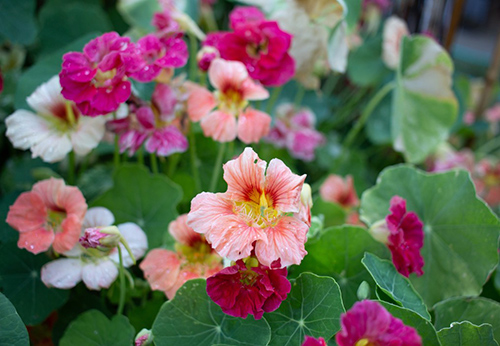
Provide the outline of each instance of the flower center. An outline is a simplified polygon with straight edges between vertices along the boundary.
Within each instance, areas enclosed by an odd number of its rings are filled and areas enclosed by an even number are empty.
[[[186,258],[189,263],[205,263],[212,254],[212,250],[210,245],[205,241],[198,241],[190,246],[181,244],[180,243],[176,243],[175,247],[177,251],[181,253]]]
[[[281,213],[272,207],[272,204],[269,200],[264,192],[260,195],[258,204],[253,200],[246,202],[234,202],[234,212],[238,214],[244,218],[250,226],[257,226],[263,228],[274,227],[279,219],[281,215]]]
[[[253,58],[259,58],[260,54],[267,54],[268,52],[268,46],[269,42],[268,40],[264,40],[258,43],[253,43],[247,44],[246,49],[248,55]]]
[[[47,220],[46,220],[48,227],[55,231],[57,234],[60,230],[60,226],[66,217],[66,213],[64,211],[58,210],[53,210],[49,209],[47,213]]]
[[[240,281],[243,285],[248,286],[252,286],[255,282],[259,274],[250,269],[248,269],[244,271],[240,271]]]
[[[222,91],[216,91],[215,95],[219,102],[219,107],[222,111],[227,112],[236,116],[240,113],[241,110],[245,108],[249,103],[242,97],[242,93],[240,91],[233,88],[229,88],[221,92]]]
[[[374,343],[370,342],[370,340],[366,338],[363,338],[356,342],[355,346],[377,346]]]
[[[103,71],[99,69],[98,69],[93,81],[95,86],[98,87],[108,87],[110,83],[109,81],[115,77],[117,73],[117,72],[116,68],[108,71]]]

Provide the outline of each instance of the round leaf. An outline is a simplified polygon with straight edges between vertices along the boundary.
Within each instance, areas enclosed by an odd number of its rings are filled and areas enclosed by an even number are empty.
[[[271,332],[265,319],[256,320],[251,315],[245,319],[229,316],[222,312],[221,308],[210,299],[206,292],[206,281],[201,279],[187,281],[177,292],[175,297],[163,305],[158,314],[152,329],[155,344],[159,346],[166,345],[186,346],[199,345],[267,345],[270,339]]]
[[[423,268],[425,274],[420,277],[410,274],[410,280],[429,308],[441,300],[456,296],[478,296],[485,281],[497,264],[498,260],[497,246],[500,227],[498,219],[484,203],[476,197],[474,187],[466,171],[454,171],[436,174],[429,174],[404,165],[385,169],[379,176],[377,185],[363,193],[361,204],[361,219],[370,224],[383,219],[389,214],[389,202],[393,196],[398,195],[407,200],[407,210],[415,212],[424,224],[424,245],[421,251],[425,264]]]
[[[290,293],[287,298],[276,311],[266,314],[265,317],[271,327],[272,337],[269,345],[301,345],[306,335],[317,337],[322,337],[326,340],[330,339],[334,334],[340,330],[340,315],[345,312],[339,286],[332,278],[326,277],[320,277],[310,273],[303,273],[297,279],[292,282],[292,288]]]
[[[20,346],[29,345],[29,340],[27,330],[13,305],[10,302],[1,292],[0,295],[0,345]]]
[[[453,323],[449,328],[445,328],[439,331],[438,332],[438,336],[443,346],[498,346],[498,344],[493,337],[492,326],[488,324],[484,324],[479,326],[474,325],[467,321],[457,323]]]
[[[35,14],[36,2],[35,0],[2,0],[0,3],[0,35],[4,36],[12,42],[26,45],[32,43],[35,38],[37,29],[34,14]]]

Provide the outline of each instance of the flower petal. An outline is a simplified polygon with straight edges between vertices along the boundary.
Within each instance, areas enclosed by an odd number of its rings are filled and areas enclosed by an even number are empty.
[[[180,268],[180,261],[176,253],[163,249],[153,249],[148,253],[146,257],[141,263],[139,267],[144,273],[144,275],[150,285],[152,290],[159,290],[165,292],[171,288],[175,283],[179,274]]]
[[[80,259],[62,258],[45,264],[41,269],[41,281],[48,287],[55,287],[61,289],[68,289],[73,288],[76,284],[82,280],[82,270],[83,264]]]
[[[7,130],[6,134],[14,147],[20,149],[26,150],[43,141],[50,136],[50,124],[43,118],[31,112],[24,110],[18,110],[5,119]]]
[[[37,254],[41,252],[47,251],[50,247],[54,239],[54,233],[50,230],[40,228],[32,231],[21,233],[17,244],[19,248],[24,248],[30,252]]]
[[[128,244],[136,260],[137,260],[143,257],[148,248],[148,244],[147,237],[143,230],[135,223],[127,222],[129,223],[124,223],[117,226],[120,232],[125,240]],[[123,263],[125,267],[129,267],[134,264],[128,252],[122,244],[118,245],[120,246],[122,253]],[[118,250],[113,250],[109,257],[112,260],[116,263],[119,263]]]
[[[87,263],[83,265],[82,275],[82,279],[85,284],[89,289],[94,290],[99,290],[102,288],[109,288],[111,284],[115,281],[118,275],[118,270],[115,264],[111,260],[107,259],[104,259],[97,262]]]
[[[80,236],[81,230],[81,218],[74,214],[70,214],[62,221],[61,226],[62,232],[57,233],[54,240],[53,244],[53,248],[55,252],[59,253],[63,253],[72,249],[77,243]]]
[[[247,108],[247,109],[244,113],[240,114],[238,121],[238,138],[243,142],[247,144],[252,143],[257,143],[260,139],[268,134],[270,129],[271,117],[266,113],[255,110],[251,108]]]
[[[66,101],[61,94],[62,88],[61,88],[58,75],[51,78],[48,82],[44,83],[37,88],[26,100],[29,106],[34,110],[41,114],[53,114],[53,110],[54,106],[60,104],[64,104]]]
[[[236,138],[237,134],[237,126],[235,117],[232,114],[220,111],[215,111],[210,113],[201,119],[201,126],[206,137],[210,137],[216,141],[223,142],[228,142],[232,141]]]
[[[209,90],[194,83],[190,82],[186,82],[185,85],[189,93],[187,104],[187,111],[190,119],[195,122],[199,121],[211,111],[218,104],[214,96]]]
[[[300,208],[300,196],[302,188],[306,175],[299,176],[291,172],[291,171],[280,159],[274,159],[270,161],[266,174],[265,190],[266,196],[270,200],[271,204],[274,208],[283,212],[298,212]]]
[[[94,207],[88,209],[85,215],[82,225],[82,229],[104,226],[109,226],[114,224],[115,220],[113,213],[109,209],[102,207]]]
[[[232,86],[236,89],[248,78],[248,72],[244,64],[238,61],[227,61],[223,59],[218,58],[213,60],[209,68],[208,73],[209,78],[210,82],[215,89],[221,90],[225,90],[227,87]]]
[[[16,200],[12,206],[10,206],[6,221],[11,227],[21,232],[26,232],[36,230],[42,228],[45,223],[47,215],[45,206],[42,199],[37,193],[31,192],[23,192]]]
[[[103,137],[105,132],[105,117],[97,117],[93,118],[89,117],[81,116],[78,122],[78,127],[76,131],[70,135],[71,140],[73,149],[77,155],[83,156],[89,153],[92,149],[96,148],[99,143]]]
[[[252,79],[248,78],[243,82],[241,87],[243,95],[243,98],[247,100],[263,100],[269,98],[269,94],[268,90],[261,85],[253,81]]]

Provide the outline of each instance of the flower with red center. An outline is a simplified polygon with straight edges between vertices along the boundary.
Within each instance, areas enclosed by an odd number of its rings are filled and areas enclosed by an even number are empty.
[[[114,31],[95,38],[85,45],[83,52],[67,52],[63,57],[62,69],[59,75],[62,88],[62,94],[66,99],[74,101],[81,112],[86,115],[95,116],[110,113],[116,111],[121,103],[125,102],[131,94],[131,84],[127,77],[143,67],[144,63],[135,46],[129,38],[121,37]]]
[[[322,199],[326,201],[339,204],[345,208],[352,208],[358,206],[359,202],[353,183],[353,178],[349,175],[344,178],[340,176],[331,174],[327,178],[323,183],[320,188],[320,194]]]
[[[196,232],[204,234],[207,240],[220,255],[235,261],[248,257],[254,251],[259,262],[268,267],[279,259],[283,267],[293,264],[299,264],[306,253],[304,246],[309,227],[306,219],[301,212],[301,192],[305,178],[292,173],[280,159],[272,159],[266,170],[266,162],[259,159],[258,155],[250,148],[246,148],[238,158],[230,161],[224,165],[224,179],[228,185],[226,193],[201,193],[191,201],[191,210],[188,216],[188,224]]]
[[[261,265],[255,259],[251,258],[245,264],[242,260],[238,260],[235,265],[223,269],[223,270],[207,279],[207,293],[211,299],[221,307],[224,313],[237,317],[246,318],[248,314],[254,315],[255,319],[260,319],[264,312],[271,312],[277,309],[286,298],[291,289],[291,283],[286,279],[287,272],[287,268],[275,269],[280,267],[279,261],[274,263],[274,266],[268,267]]]
[[[131,77],[141,82],[149,82],[156,78],[165,69],[176,68],[184,66],[186,64],[188,57],[187,45],[182,38],[182,34],[178,34],[162,38],[159,38],[153,34],[148,34],[137,41],[137,48],[139,53],[145,63],[141,69],[131,75]]]
[[[303,341],[302,346],[327,346],[326,341],[321,337],[317,339],[313,337],[309,336],[306,335],[304,342]]]
[[[350,310],[341,315],[341,330],[336,334],[335,339],[339,346],[366,346],[387,345],[422,346],[422,340],[414,328],[404,325],[402,321],[394,317],[380,304],[374,301],[365,300],[355,303]]]
[[[255,7],[237,7],[230,13],[230,26],[234,32],[222,32],[212,33],[208,35],[203,45],[215,46],[219,51],[222,58],[228,60],[240,61],[244,64],[251,77],[266,86],[279,86],[285,84],[295,75],[295,62],[288,52],[291,46],[292,36],[280,29],[277,22],[266,20],[264,14]]]
[[[55,252],[62,253],[71,249],[78,241],[81,226],[87,207],[84,197],[77,187],[66,186],[63,180],[51,178],[35,184],[30,192],[23,192],[9,209],[6,222],[20,233],[18,247],[23,248],[35,254],[46,251],[52,246]]]
[[[148,253],[145,259],[141,262],[140,267],[153,290],[159,290],[164,292],[169,299],[172,299],[179,288],[188,280],[198,278],[207,278],[222,269],[221,258],[216,254],[213,251],[202,235],[194,232],[186,223],[187,219],[187,215],[183,214],[169,224],[169,233],[173,236],[176,241],[176,252],[171,251],[164,249],[154,249]]]
[[[267,114],[248,107],[248,100],[262,100],[269,97],[268,91],[249,77],[246,69],[242,63],[235,61],[228,61],[221,59],[214,59],[210,65],[208,75],[211,83],[217,90],[213,93],[205,88],[193,83],[186,83],[190,92],[187,105],[189,118],[193,121],[201,121],[201,126],[205,135],[217,141],[222,142],[232,141],[237,137],[246,144],[257,142],[269,132],[271,117]]]

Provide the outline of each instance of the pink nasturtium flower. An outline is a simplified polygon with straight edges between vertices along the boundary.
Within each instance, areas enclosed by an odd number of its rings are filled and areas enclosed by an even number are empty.
[[[484,201],[492,207],[500,206],[500,161],[495,164],[487,159],[483,159],[476,165],[473,176],[473,179],[476,187],[477,195],[484,199]]]
[[[236,317],[246,318],[248,314],[252,314],[256,319],[260,319],[264,312],[271,312],[277,309],[286,298],[291,289],[291,283],[286,279],[287,272],[287,268],[282,268],[278,261],[270,268],[259,264],[255,259],[251,258],[245,264],[243,260],[238,260],[235,265],[223,269],[223,270],[207,279],[207,293],[213,301],[217,303],[222,308],[223,312]]]
[[[246,148],[238,158],[224,164],[224,179],[228,185],[226,193],[201,193],[191,201],[191,210],[188,216],[188,224],[197,232],[203,234],[218,254],[234,261],[248,257],[254,251],[258,262],[270,268],[275,261],[280,260],[283,267],[293,264],[299,264],[306,253],[304,246],[309,225],[301,210],[301,193],[305,178],[292,173],[280,159],[272,159],[268,166],[251,148]]]
[[[82,223],[87,207],[84,197],[77,187],[66,186],[63,180],[51,178],[34,184],[31,191],[22,193],[10,207],[6,222],[20,233],[18,247],[23,248],[35,254],[46,251],[52,246],[53,250],[58,253],[62,253],[71,249],[78,241]]]
[[[326,201],[338,204],[345,208],[353,208],[358,206],[359,201],[355,188],[354,190],[353,178],[349,175],[344,178],[338,175],[331,174],[327,178],[323,183],[320,188],[320,195],[323,200]]]
[[[59,75],[62,88],[62,94],[66,99],[74,101],[82,114],[93,116],[102,115],[116,111],[120,105],[128,99],[131,93],[131,84],[128,78],[143,67],[145,63],[139,54],[133,42],[128,38],[122,37],[114,31],[95,38],[85,45],[83,52],[67,52],[63,57],[62,69]]]
[[[336,334],[335,339],[339,346],[392,345],[418,346],[422,346],[422,341],[416,330],[412,327],[404,325],[402,321],[394,317],[380,304],[374,301],[366,300],[355,303],[350,310],[341,315],[341,330]]]
[[[217,255],[206,241],[203,236],[193,231],[186,223],[187,219],[187,215],[185,214],[180,216],[169,225],[169,231],[176,241],[176,252],[171,251],[164,249],[154,249],[148,253],[145,259],[141,262],[140,267],[143,271],[145,277],[153,290],[159,290],[164,292],[169,299],[173,298],[180,287],[188,280],[198,278],[206,278],[216,273],[222,269],[222,258]]]
[[[216,90],[213,94],[205,88],[193,83],[186,83],[190,92],[188,100],[188,115],[192,121],[201,121],[201,126],[205,135],[217,141],[222,142],[232,141],[237,137],[246,144],[257,142],[269,132],[271,117],[267,114],[254,109],[248,106],[248,100],[262,100],[269,97],[268,91],[250,78],[244,65],[236,61],[228,61],[221,59],[214,59],[210,65],[208,72],[209,80]]]
[[[320,337],[317,339],[313,337],[309,336],[306,335],[305,338],[304,343],[303,341],[302,346],[327,346],[326,341],[321,337]]]
[[[423,224],[416,213],[407,211],[406,206],[406,200],[398,196],[393,196],[390,202],[390,214],[386,216],[385,220],[378,221],[369,229],[374,238],[386,244],[392,255],[392,260],[398,272],[407,277],[414,272],[419,276],[423,274],[424,260],[420,252],[423,245],[424,237]]]

